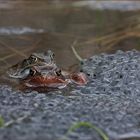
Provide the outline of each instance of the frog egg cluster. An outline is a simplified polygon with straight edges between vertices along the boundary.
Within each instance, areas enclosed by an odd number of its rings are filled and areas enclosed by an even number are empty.
[[[135,50],[124,52],[119,50],[114,54],[102,54],[98,56],[94,56],[89,58],[89,59],[84,60],[82,66],[82,71],[86,73],[89,78],[89,89],[93,88],[92,93],[95,92],[93,91],[100,93],[108,94],[112,92],[128,94],[136,94],[140,93],[140,52]]]

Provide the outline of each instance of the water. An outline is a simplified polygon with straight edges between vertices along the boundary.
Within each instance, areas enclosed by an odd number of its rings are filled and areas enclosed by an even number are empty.
[[[131,11],[140,10],[140,2],[136,1],[135,2],[133,1],[99,1],[93,0],[95,1],[83,1],[77,2],[73,5],[78,6],[88,6],[86,7],[96,10],[94,9],[107,10],[105,9],[114,10],[127,11]]]

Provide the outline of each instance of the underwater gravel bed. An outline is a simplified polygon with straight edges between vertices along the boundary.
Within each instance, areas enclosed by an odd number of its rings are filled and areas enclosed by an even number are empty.
[[[26,94],[19,91],[13,91],[10,87],[6,86],[0,86],[0,113],[6,122],[13,120],[17,120],[22,117],[27,116],[20,121],[16,121],[7,127],[0,127],[0,140],[25,140],[29,139],[36,140],[40,139],[43,140],[60,140],[64,139],[71,140],[103,140],[96,131],[89,128],[80,128],[75,131],[70,133],[66,135],[68,131],[72,124],[79,122],[88,122],[95,125],[102,130],[108,135],[110,139],[117,140],[127,134],[138,135],[140,132],[140,52],[134,50],[126,52],[118,51],[114,54],[106,55],[108,54],[103,54],[95,56],[83,61],[82,66],[82,70],[87,74],[89,78],[89,82],[86,86],[73,88],[68,95],[67,97],[62,94],[67,91],[59,91],[51,92],[47,94],[39,94],[34,91],[31,93]]]

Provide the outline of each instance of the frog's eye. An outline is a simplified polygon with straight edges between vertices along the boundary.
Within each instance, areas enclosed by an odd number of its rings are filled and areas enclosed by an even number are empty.
[[[37,57],[34,57],[34,62],[37,62],[38,58],[37,60]]]
[[[30,75],[33,76],[36,74],[36,70],[32,69],[30,69]]]
[[[37,62],[38,59],[36,59],[38,58],[33,55],[31,55],[30,58],[31,63],[36,62]]]

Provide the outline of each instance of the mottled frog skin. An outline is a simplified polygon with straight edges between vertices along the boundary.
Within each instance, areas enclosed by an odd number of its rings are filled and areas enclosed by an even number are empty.
[[[44,53],[34,53],[30,55],[27,59],[25,59],[22,61],[16,64],[9,68],[7,72],[9,76],[10,77],[18,79],[24,79],[30,74],[30,70],[32,67],[36,67],[36,69],[39,69],[37,70],[43,73],[43,68],[44,70],[44,71],[49,70],[56,69],[57,67],[54,60],[54,54],[53,52],[49,50],[50,51],[48,51]]]
[[[54,53],[50,50],[44,53],[34,53],[32,54],[26,59],[9,68],[7,72],[10,78],[19,79],[21,84],[24,88],[22,89],[28,89],[40,91],[40,89],[44,89],[44,91],[47,91],[47,89],[60,89],[64,88],[70,84],[83,85],[84,85],[87,83],[87,79],[85,74],[80,72],[76,73],[72,73],[61,70],[56,64],[54,58]]]

